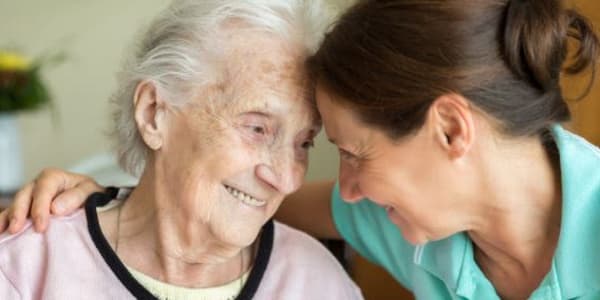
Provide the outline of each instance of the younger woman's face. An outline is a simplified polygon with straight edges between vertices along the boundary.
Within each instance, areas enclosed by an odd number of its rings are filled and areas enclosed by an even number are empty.
[[[414,133],[397,141],[391,139],[381,130],[367,125],[359,119],[354,111],[333,98],[322,87],[318,87],[316,92],[317,104],[328,139],[338,147],[340,158],[339,180],[341,197],[346,201],[353,203],[366,198],[385,209],[389,218],[401,231],[405,239],[414,244],[422,244],[428,241],[440,239],[455,233],[456,226],[452,225],[452,212],[457,211],[454,183],[453,163],[439,146],[428,130],[421,129]]]

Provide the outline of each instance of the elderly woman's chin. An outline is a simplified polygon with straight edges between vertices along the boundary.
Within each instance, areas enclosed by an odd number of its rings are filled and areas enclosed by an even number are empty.
[[[245,247],[251,245],[257,238],[260,233],[263,226],[270,218],[264,218],[260,219],[256,218],[250,218],[246,215],[230,215],[230,217],[222,218],[218,220],[214,219],[210,220],[210,227],[214,236],[223,243],[229,245],[237,247]]]
[[[221,226],[215,229],[216,230],[215,235],[224,243],[233,246],[243,248],[252,244],[257,238],[261,230],[263,224],[255,225],[244,224],[244,221],[231,222],[240,224],[231,224],[229,227],[225,226],[226,227]]]
[[[253,243],[258,236],[264,224],[270,220],[281,203],[282,199],[271,199],[267,200],[261,206],[242,198],[238,195],[237,197],[227,191],[215,199],[220,199],[211,205],[210,214],[204,218],[210,225],[211,230],[215,236],[219,238],[224,243],[237,246],[247,246]],[[207,209],[202,207],[201,210]]]

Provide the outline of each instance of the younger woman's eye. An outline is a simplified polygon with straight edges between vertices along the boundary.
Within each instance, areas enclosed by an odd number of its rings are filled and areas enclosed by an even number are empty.
[[[341,158],[346,160],[351,158],[352,157],[351,154],[350,155],[347,151],[340,149],[338,149],[339,154]]]
[[[342,160],[351,161],[353,162],[358,160],[357,156],[347,151],[342,149],[338,149],[340,157]]]

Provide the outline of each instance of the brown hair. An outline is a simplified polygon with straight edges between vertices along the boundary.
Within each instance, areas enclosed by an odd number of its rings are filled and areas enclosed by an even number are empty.
[[[568,73],[578,73],[591,66],[594,72],[600,46],[589,22],[574,10],[565,9],[559,0],[370,0],[360,2],[345,13],[326,37],[319,51],[307,61],[309,69],[320,85],[335,95],[335,99],[349,105],[363,121],[382,129],[392,138],[399,138],[421,127],[428,109],[435,99],[446,93],[457,93],[463,95],[479,108],[499,121],[506,132],[515,135],[537,135],[550,124],[569,120],[570,113],[561,93],[559,82],[561,67],[567,56],[567,41],[569,36],[579,41],[572,63],[564,70]]]

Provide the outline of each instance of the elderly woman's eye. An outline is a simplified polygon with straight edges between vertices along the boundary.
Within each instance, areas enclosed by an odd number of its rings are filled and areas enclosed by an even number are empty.
[[[259,135],[265,135],[267,132],[266,128],[264,126],[258,125],[250,125],[245,127],[250,130],[253,133]]]
[[[261,134],[265,134],[266,132],[265,128],[260,126],[256,126],[252,127],[252,128],[254,132],[254,133]]]
[[[307,150],[313,147],[314,147],[314,142],[311,138],[311,140],[308,140],[301,144],[302,148],[306,149]]]

